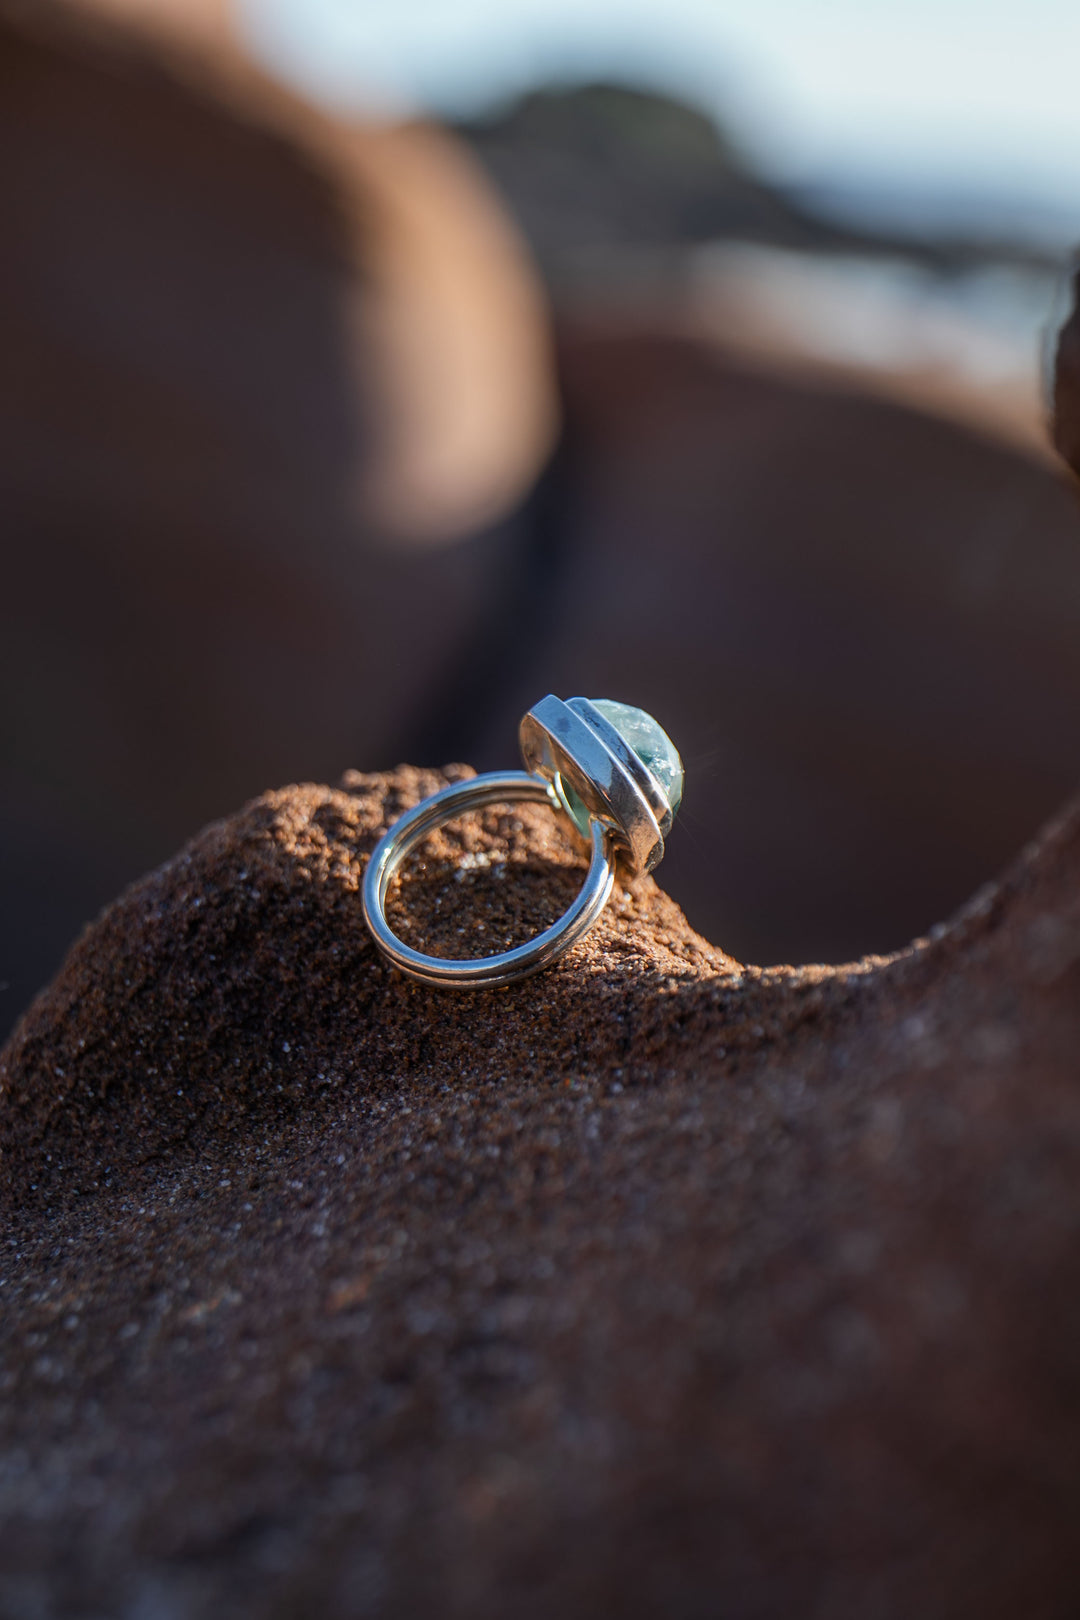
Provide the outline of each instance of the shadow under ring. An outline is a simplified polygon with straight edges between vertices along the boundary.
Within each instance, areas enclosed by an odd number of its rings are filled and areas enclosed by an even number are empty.
[[[401,817],[385,834],[372,853],[363,881],[362,902],[365,918],[380,951],[405,974],[421,982],[442,987],[481,988],[507,984],[548,967],[591,928],[608,902],[614,879],[614,857],[611,846],[612,829],[598,817],[591,820],[591,863],[579,896],[556,923],[526,943],[493,956],[460,959],[433,957],[409,947],[391,931],[384,912],[389,886],[404,861],[427,836],[462,813],[498,802],[540,801],[565,814],[548,783],[527,772],[511,771],[487,774],[448,786]]]

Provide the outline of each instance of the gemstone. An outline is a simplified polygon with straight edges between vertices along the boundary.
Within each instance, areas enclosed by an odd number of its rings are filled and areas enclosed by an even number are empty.
[[[590,837],[591,815],[589,810],[572,786],[564,778],[559,778],[556,783],[557,789],[567,812],[580,833],[587,839]]]
[[[641,709],[609,699],[591,699],[593,706],[609,721],[661,785],[673,814],[680,806],[684,785],[684,768],[679,754],[671,740],[655,720]]]
[[[653,718],[641,709],[610,699],[590,699],[591,703],[618,732],[659,783],[674,815],[681,803],[684,781],[684,768],[678,752],[668,736]],[[568,782],[564,780],[559,783],[561,796],[568,812],[580,832],[588,838],[591,819],[589,810]]]

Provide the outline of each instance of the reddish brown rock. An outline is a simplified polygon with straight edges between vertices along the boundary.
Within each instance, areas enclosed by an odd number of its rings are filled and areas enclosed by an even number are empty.
[[[269,783],[308,775],[335,780],[351,762],[393,759],[438,687],[495,613],[518,540],[501,521],[526,494],[550,450],[556,408],[547,327],[538,287],[510,226],[457,143],[429,127],[383,129],[326,118],[272,84],[221,42],[172,41],[163,6],[153,35],[107,18],[112,4],[0,1],[0,556],[0,1030],[58,966],[63,949],[108,898],[197,830]]]
[[[480,726],[459,697],[440,742],[485,770],[507,764],[516,720],[541,691],[618,696],[658,716],[687,760],[687,798],[663,879],[696,928],[751,961],[834,959],[902,947],[994,875],[1080,785],[1080,508],[1067,478],[966,428],[858,391],[756,369],[660,324],[592,316],[561,333],[571,517],[544,617],[491,692]]]
[[[1073,308],[1058,337],[1054,374],[1054,412],[1053,435],[1056,448],[1074,471],[1080,473],[1080,305],[1077,301],[1080,280],[1073,278]]]
[[[362,863],[383,825],[441,778],[406,769],[273,793],[215,827],[126,893],[87,934],[0,1055],[0,1157],[5,1215],[0,1273],[0,1612],[17,1617],[382,1616],[848,1616],[1067,1620],[1080,1604],[1076,1553],[1080,1249],[1080,807],[1075,807],[962,915],[895,957],[830,968],[746,968],[704,942],[651,880],[619,885],[601,925],[557,969],[505,991],[448,996],[402,981],[374,954],[357,906]],[[539,810],[520,809],[442,836],[402,900],[417,939],[452,950],[540,925],[580,882],[580,857]],[[80,781],[54,795],[55,823],[23,803],[41,865],[57,864],[89,814]],[[716,374],[667,349],[653,359],[715,444]],[[646,451],[654,440],[629,398],[612,432]],[[94,761],[115,806],[139,782]],[[277,702],[312,715],[284,675]],[[777,418],[763,406],[756,427],[766,453]],[[77,618],[78,588],[56,573],[69,614]],[[78,660],[63,694],[84,698]],[[1038,741],[1045,713],[1021,708]],[[731,701],[761,701],[748,679]]]
[[[265,784],[410,758],[510,765],[519,714],[545,690],[613,695],[644,704],[668,726],[690,763],[688,805],[664,878],[696,927],[757,961],[838,957],[901,946],[997,870],[1080,780],[1080,518],[1070,490],[1041,464],[932,415],[731,361],[707,342],[674,335],[670,310],[647,324],[580,318],[561,332],[559,378],[568,417],[561,453],[530,492],[551,432],[554,386],[544,310],[512,232],[454,141],[432,130],[346,126],[286,96],[222,43],[210,3],[191,9],[182,47],[176,7],[131,0],[0,2],[0,351],[0,1035],[57,967],[67,944],[113,893]]]
[[[703,944],[651,880],[620,885],[600,926],[556,969],[505,991],[455,995],[410,985],[381,963],[364,932],[356,893],[364,856],[387,819],[438,783],[431,773],[401,772],[273,793],[216,827],[124,896],[86,936],[0,1058],[9,1243],[3,1269],[3,1606],[20,1613],[596,1615],[1070,1615],[1077,1605],[1077,1196],[1080,1167],[1080,810],[1074,809],[963,917],[896,958],[830,969],[746,969]],[[523,808],[443,836],[404,899],[416,933],[437,950],[542,921],[580,879],[580,860],[542,810]]]

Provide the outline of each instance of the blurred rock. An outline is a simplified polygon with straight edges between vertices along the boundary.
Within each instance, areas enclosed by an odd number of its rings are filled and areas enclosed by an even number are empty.
[[[0,506],[4,588],[0,601],[0,872],[0,1027],[54,970],[65,944],[118,886],[163,857],[200,824],[275,780],[336,774],[351,761],[391,756],[464,646],[497,613],[518,546],[505,521],[531,486],[550,448],[556,410],[545,320],[535,283],[512,232],[461,149],[432,129],[371,130],[339,124],[288,98],[215,38],[173,40],[166,16],[146,35],[89,7],[0,6],[0,202],[6,241],[0,264]]]
[[[130,0],[89,8],[0,5],[0,196],[8,229],[0,270],[0,499],[4,590],[0,606],[0,1030],[7,1028],[100,905],[207,822],[272,784],[412,758],[512,765],[518,715],[547,689],[643,701],[672,731],[690,763],[688,805],[664,872],[697,927],[739,955],[759,960],[836,959],[899,945],[943,916],[1012,855],[1080,777],[1080,522],[1071,493],[1034,458],[834,377],[795,373],[778,349],[734,358],[667,296],[639,316],[561,315],[556,375],[543,301],[514,234],[457,142],[430,129],[361,129],[315,113],[254,73],[207,6],[180,13]],[[641,192],[626,218],[646,220],[722,171],[742,186],[740,158],[693,114],[618,97],[574,103],[602,152],[638,150]],[[568,423],[548,463],[559,387]],[[538,101],[540,126],[564,113]]]
[[[713,338],[730,354],[819,386],[836,385],[898,401],[930,415],[947,419],[1050,465],[1057,465],[1047,430],[1046,350],[1048,329],[1061,297],[1061,268],[1020,272],[992,262],[947,277],[901,258],[803,253],[731,242],[714,244],[692,256],[681,301],[685,329]]]
[[[1076,473],[1080,475],[1080,279],[1074,278],[1072,310],[1060,333],[1056,350],[1054,378],[1054,442],[1060,454]]]
[[[514,671],[491,689],[496,701],[482,727],[468,724],[476,709],[452,692],[437,735],[446,753],[487,768],[506,763],[517,718],[541,690],[623,698],[653,713],[675,739],[687,764],[686,800],[663,867],[663,881],[701,932],[748,961],[831,960],[897,948],[944,916],[998,870],[1080,783],[1080,511],[1070,487],[1043,464],[942,420],[855,391],[736,362],[704,341],[596,316],[562,329],[561,361],[567,423],[564,510],[570,514],[545,614],[531,647],[518,649]]]
[[[455,126],[484,164],[526,234],[551,286],[572,285],[599,265],[606,279],[617,278],[631,248],[660,248],[734,235],[806,247],[834,241],[830,229],[756,176],[730,136],[710,116],[674,98],[624,85],[599,83],[566,89],[537,89],[506,109]]]
[[[234,0],[81,0],[97,14],[134,24],[145,32],[157,32],[169,40],[181,39],[198,46],[212,44],[216,52],[236,46],[238,14],[243,7]]]
[[[600,82],[542,86],[485,115],[457,122],[455,128],[481,160],[526,236],[555,296],[572,296],[586,290],[624,297],[652,284],[676,290],[688,247],[731,239],[817,253],[897,257],[951,275],[987,260],[1040,269],[1055,261],[1045,246],[1008,230],[997,235],[936,227],[890,230],[826,212],[817,199],[765,176],[712,110],[630,83]]]

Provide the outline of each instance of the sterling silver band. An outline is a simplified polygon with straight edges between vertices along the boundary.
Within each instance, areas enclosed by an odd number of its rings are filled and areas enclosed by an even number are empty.
[[[614,879],[613,828],[598,818],[591,819],[591,862],[586,880],[576,900],[556,923],[528,943],[484,958],[448,959],[424,954],[403,943],[391,930],[385,916],[385,901],[391,880],[412,851],[437,828],[466,811],[493,804],[525,800],[547,803],[562,814],[562,808],[551,784],[522,770],[489,774],[452,784],[406,813],[385,834],[373,852],[365,874],[362,892],[363,913],[380,951],[402,972],[427,984],[444,987],[477,988],[505,985],[547,967],[575,943],[595,922],[607,903]]]

